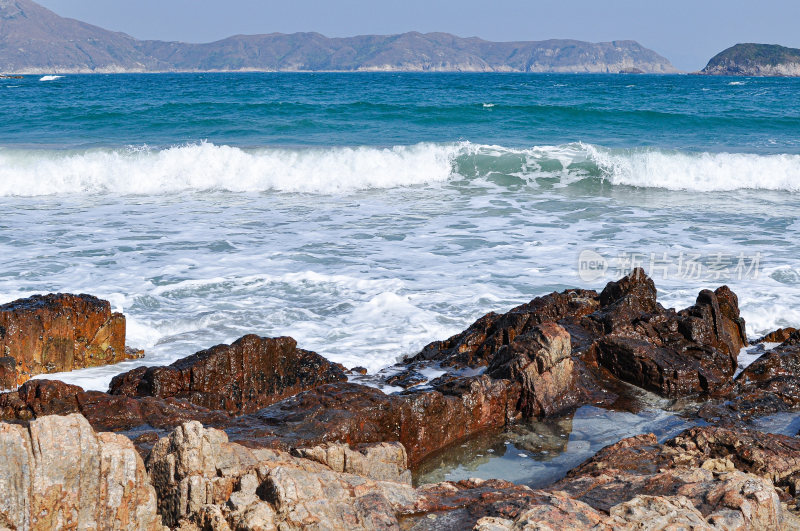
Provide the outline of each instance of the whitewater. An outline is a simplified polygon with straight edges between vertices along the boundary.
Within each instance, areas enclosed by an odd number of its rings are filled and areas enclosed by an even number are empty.
[[[86,292],[108,300],[128,318],[128,343],[147,352],[143,360],[54,376],[90,389],[105,390],[112,376],[143,363],[161,365],[248,333],[294,336],[300,345],[350,367],[361,365],[373,373],[433,341],[457,333],[486,312],[507,310],[538,295],[573,287],[600,288],[638,264],[652,273],[664,306],[681,307],[692,304],[699,290],[727,284],[737,293],[749,333],[754,337],[781,326],[800,326],[800,270],[795,243],[800,227],[800,106],[795,97],[799,81],[750,79],[736,86],[728,79],[663,76],[316,74],[67,76],[44,83],[33,77],[0,88],[0,205],[0,303],[42,292]],[[605,270],[588,276],[580,264],[588,252],[605,260]]]

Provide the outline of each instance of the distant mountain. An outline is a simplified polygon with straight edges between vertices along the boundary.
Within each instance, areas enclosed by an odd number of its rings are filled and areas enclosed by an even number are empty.
[[[800,50],[777,45],[746,43],[736,45],[727,49],[713,57],[700,73],[712,75],[772,76],[800,76]]]
[[[475,38],[462,38],[446,33],[408,33],[387,36],[373,35],[344,38],[328,38],[318,33],[272,34],[247,36],[241,35],[206,44],[138,40],[123,33],[113,32],[75,20],[64,18],[29,0],[0,0],[0,73],[54,73],[196,71],[449,71],[488,72],[673,73],[677,71],[667,59],[633,41],[594,43],[571,40],[551,40],[535,42],[490,42]]]

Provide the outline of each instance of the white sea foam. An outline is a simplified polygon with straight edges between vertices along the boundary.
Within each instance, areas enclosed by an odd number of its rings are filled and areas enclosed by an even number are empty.
[[[588,158],[598,165],[606,179],[613,184],[705,192],[745,189],[800,191],[800,155],[781,154],[777,155],[763,155],[739,153],[695,153],[657,150],[627,150],[623,152],[608,150],[586,145]]]
[[[424,144],[388,148],[358,147],[342,147],[322,149],[246,149],[202,143],[159,150],[137,148],[72,152],[41,150],[0,150],[0,196],[25,196],[110,193],[123,194],[155,194],[189,190],[220,190],[247,192],[272,190],[298,192],[332,193],[362,189],[414,185],[446,180],[450,176],[452,159],[463,149],[459,144]]]
[[[65,76],[55,75],[46,75],[42,77],[41,77],[39,81],[52,81],[63,78]]]
[[[564,184],[587,178],[602,178],[612,184],[707,192],[740,189],[800,191],[800,155],[764,155],[737,153],[697,153],[651,149],[616,150],[580,143],[519,149],[462,142],[443,144],[426,143],[396,147],[272,148],[249,149],[204,143],[157,149],[142,147],[73,151],[29,149],[0,149],[0,196],[34,196],[88,194],[145,195],[190,191],[262,192],[267,191],[336,194],[368,189],[382,189],[444,182],[452,178],[482,178],[504,174],[532,181],[540,177],[556,177]]]

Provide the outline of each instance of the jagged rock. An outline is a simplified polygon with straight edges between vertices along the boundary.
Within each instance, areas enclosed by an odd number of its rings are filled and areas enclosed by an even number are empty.
[[[288,337],[270,338],[247,335],[230,345],[219,345],[182,359],[166,367],[144,367],[119,375],[112,380],[109,393],[138,397],[150,396],[160,398],[183,398],[193,403],[210,409],[223,410],[233,413],[249,413],[320,384],[347,380],[344,367],[330,362],[317,354],[297,348],[296,340]]]
[[[140,356],[125,350],[125,317],[121,314],[111,312],[110,303],[88,295],[50,294],[44,296],[38,295],[25,299],[21,299],[0,306],[0,356],[13,358],[16,375],[16,385],[25,382],[33,375],[67,371],[75,369],[109,364]],[[6,372],[12,364],[6,360],[2,365]]]
[[[767,334],[759,339],[754,342],[756,343],[782,343],[789,339],[790,336],[798,331],[796,328],[789,327],[778,329]]]
[[[637,269],[618,281],[609,283],[601,293],[583,290],[570,290],[537,298],[504,314],[490,313],[481,318],[465,331],[446,340],[432,343],[415,356],[404,360],[409,374],[419,365],[433,361],[450,369],[477,368],[491,364],[501,350],[513,351],[534,327],[547,323],[555,323],[570,333],[574,378],[572,396],[564,397],[560,404],[564,408],[605,399],[596,393],[602,379],[592,367],[598,365],[622,380],[668,397],[674,397],[713,392],[728,383],[736,370],[738,353],[747,343],[744,320],[740,317],[737,296],[725,285],[714,291],[705,290],[700,293],[694,306],[677,312],[658,305],[655,284],[641,269]],[[526,414],[535,408],[526,407]]]
[[[32,421],[27,429],[22,426],[0,423],[0,504],[0,527],[23,530],[34,529],[106,529],[161,530],[161,518],[157,515],[155,492],[148,479],[142,460],[126,437],[109,433],[95,434],[88,422],[79,414],[64,417],[50,416]]]
[[[184,528],[216,522],[220,529],[224,523],[232,528],[273,529],[291,530],[319,526],[329,529],[397,529],[397,513],[408,510],[416,504],[418,495],[410,485],[386,481],[376,481],[348,473],[337,472],[315,461],[294,457],[284,452],[263,449],[253,450],[228,441],[224,431],[203,428],[199,423],[190,421],[156,444],[147,460],[147,466],[159,497],[159,510],[167,525],[176,526],[182,523]]]
[[[722,404],[710,403],[700,410],[700,415],[704,418],[720,423],[726,422],[736,425],[743,421],[784,411],[797,411],[800,407],[800,332],[795,332],[777,347],[766,352],[739,374],[733,382],[718,391],[717,395],[726,400]]]
[[[626,503],[634,496],[685,496],[710,525],[728,529],[776,529],[796,525],[797,521],[782,509],[778,493],[788,497],[787,491],[776,490],[772,483],[793,490],[800,465],[800,443],[792,437],[749,431],[736,431],[713,427],[698,427],[686,431],[661,445],[652,434],[641,435],[623,440],[602,450],[586,462],[570,471],[565,478],[550,488],[560,490],[606,513],[619,503]]]
[[[344,472],[382,481],[390,481],[411,484],[411,473],[408,469],[406,449],[399,443],[380,443],[365,445],[359,445],[353,450],[349,445],[338,443],[328,443],[314,447],[295,449],[291,454],[322,463],[337,472]]]
[[[739,314],[737,298],[725,285],[714,292],[705,289],[699,294],[695,305],[679,312],[665,310],[655,303],[655,288],[651,280],[640,270],[636,270],[623,280],[606,288],[601,296],[601,310],[588,317],[602,323],[607,334],[597,342],[597,358],[600,364],[620,379],[664,396],[673,397],[712,392],[729,382],[736,369],[738,352],[746,345],[745,325]]]
[[[565,329],[554,323],[544,323],[517,337],[509,344],[501,347],[489,363],[488,374],[494,378],[503,378],[520,383],[521,388],[519,408],[525,417],[552,415],[573,405],[571,400],[575,379],[574,364],[571,358],[571,350],[570,335]]]
[[[458,367],[479,367],[486,366],[500,348],[512,342],[514,338],[531,330],[534,326],[548,322],[558,322],[566,317],[577,318],[594,312],[599,306],[598,296],[596,292],[588,290],[568,290],[561,293],[555,293],[536,298],[529,303],[517,307],[504,314],[490,313],[480,318],[466,330],[446,340],[434,342],[428,345],[417,355],[406,360],[406,363],[431,360],[437,360],[447,366]]]

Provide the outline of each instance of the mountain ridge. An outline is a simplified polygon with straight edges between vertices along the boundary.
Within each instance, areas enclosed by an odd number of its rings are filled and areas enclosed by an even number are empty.
[[[492,42],[475,37],[464,38],[441,32],[426,33],[412,32],[390,35],[365,35],[330,38],[316,32],[236,35],[210,43],[187,43],[172,41],[139,40],[124,33],[111,31],[76,20],[62,17],[30,0],[0,0],[0,72],[23,74],[69,73],[257,71],[346,71],[550,72],[613,73],[623,72],[674,73],[679,71],[665,58],[635,41],[626,40],[592,43],[568,39],[533,41]]]

